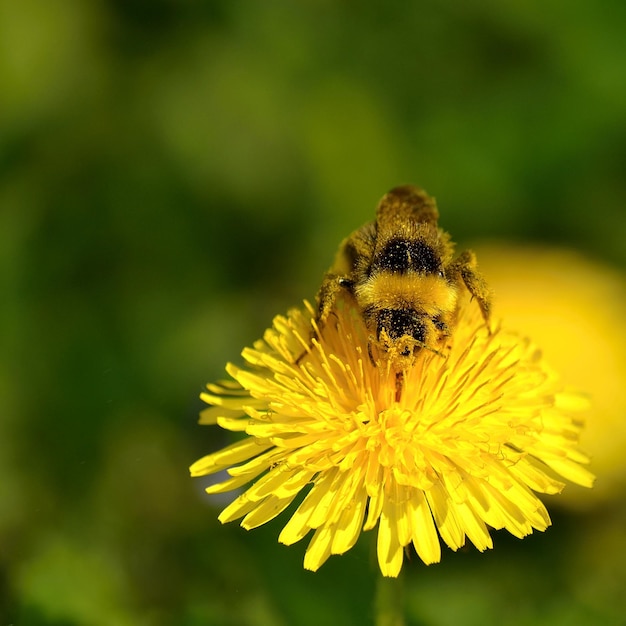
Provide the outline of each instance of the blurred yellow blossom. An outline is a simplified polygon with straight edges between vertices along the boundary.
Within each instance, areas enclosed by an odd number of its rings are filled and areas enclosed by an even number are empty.
[[[542,351],[547,362],[557,370],[566,384],[589,394],[591,405],[581,439],[581,448],[590,455],[597,482],[591,492],[574,487],[566,490],[555,502],[572,507],[588,507],[596,503],[623,497],[626,492],[626,324],[626,277],[617,270],[590,260],[571,250],[515,246],[508,243],[481,246],[477,248],[481,269],[495,292],[494,312],[496,316],[505,319],[508,327],[515,328],[533,338]]]

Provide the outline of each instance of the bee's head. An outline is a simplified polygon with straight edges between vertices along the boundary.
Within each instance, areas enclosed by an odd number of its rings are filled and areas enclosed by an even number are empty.
[[[376,336],[378,348],[377,353],[378,359],[389,363],[398,371],[408,369],[413,365],[418,354],[424,349],[440,354],[441,334],[432,319],[411,309],[384,309],[378,311],[377,317]]]
[[[385,342],[389,341],[394,344],[405,343],[406,357],[411,351],[408,344],[424,345],[427,329],[424,321],[424,317],[413,310],[408,309],[383,309],[377,312],[377,337],[379,341],[385,338]]]
[[[378,312],[376,322],[376,339],[380,349],[379,357],[387,361],[391,361],[396,369],[400,370],[409,368],[413,364],[416,353],[424,346],[427,332],[423,317],[411,309],[383,309]]]

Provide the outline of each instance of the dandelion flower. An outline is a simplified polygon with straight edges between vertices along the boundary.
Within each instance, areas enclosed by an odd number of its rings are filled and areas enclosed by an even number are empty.
[[[382,575],[396,577],[401,569],[405,548],[411,544],[427,565],[441,559],[441,540],[454,551],[470,540],[480,551],[493,547],[489,529],[505,529],[520,538],[551,525],[548,512],[536,493],[556,494],[565,486],[557,477],[590,487],[594,477],[582,466],[588,459],[577,449],[580,421],[573,416],[585,407],[585,400],[560,388],[558,381],[531,342],[500,328],[488,330],[474,301],[462,301],[456,330],[448,342],[446,356],[427,350],[420,351],[414,365],[403,372],[400,391],[396,373],[374,363],[368,350],[368,334],[360,317],[346,298],[321,332],[316,328],[314,311],[309,304],[276,318],[261,340],[243,351],[244,366],[227,365],[231,381],[209,385],[202,398],[210,406],[202,412],[200,422],[244,434],[239,441],[194,463],[190,472],[195,477],[226,470],[230,478],[206,489],[211,494],[244,489],[218,516],[223,523],[239,519],[246,530],[268,522],[293,504],[291,514],[278,539],[289,546],[314,531],[304,557],[304,567],[316,571],[331,555],[344,553],[354,546],[361,532],[377,528],[377,556]]]

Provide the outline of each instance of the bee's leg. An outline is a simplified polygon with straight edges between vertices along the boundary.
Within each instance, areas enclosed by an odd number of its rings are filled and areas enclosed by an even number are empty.
[[[372,341],[371,337],[367,344],[367,350],[368,354],[371,364],[375,367],[377,367],[378,363],[377,358],[376,360],[372,351]]]
[[[323,326],[335,305],[340,292],[347,290],[352,292],[353,282],[344,276],[331,273],[328,273],[325,277],[317,296],[318,311],[316,320],[320,328]]]
[[[400,402],[402,394],[404,383],[404,373],[405,372],[401,371],[396,373],[396,379],[395,384],[396,388],[395,395],[395,401]]]
[[[485,321],[488,324],[490,318],[492,298],[492,293],[486,282],[477,269],[477,263],[475,254],[470,251],[465,251],[454,261],[450,267],[451,273],[460,276],[469,292],[477,301]]]
[[[318,308],[315,320],[317,331],[311,330],[311,339],[314,339],[323,328],[335,305],[340,292],[347,289],[352,293],[353,282],[343,276],[331,273],[327,273],[317,295],[317,302]],[[296,364],[300,363],[310,350],[311,344],[309,344],[309,348],[295,360]]]

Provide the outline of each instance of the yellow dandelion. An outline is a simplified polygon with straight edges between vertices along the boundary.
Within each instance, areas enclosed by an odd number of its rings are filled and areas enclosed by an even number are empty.
[[[240,524],[248,530],[268,522],[293,504],[291,514],[278,539],[289,546],[314,531],[304,558],[304,567],[316,571],[332,554],[342,554],[354,546],[361,532],[377,528],[377,556],[382,575],[394,577],[400,573],[405,548],[411,544],[424,563],[436,563],[441,559],[441,541],[455,551],[469,539],[480,551],[493,547],[489,529],[505,529],[520,538],[551,525],[548,512],[536,493],[558,494],[564,485],[556,476],[590,487],[594,477],[580,465],[588,460],[577,448],[580,423],[573,415],[586,407],[584,399],[563,390],[533,343],[500,328],[488,330],[474,301],[461,303],[457,326],[444,355],[422,349],[413,366],[403,372],[400,385],[396,373],[373,363],[362,317],[343,300],[320,334],[311,305],[277,317],[262,339],[243,351],[245,367],[226,366],[232,381],[210,385],[201,398],[211,406],[203,411],[200,422],[245,434],[241,440],[196,462],[190,469],[194,477],[226,470],[230,478],[206,489],[212,494],[245,488],[218,516],[223,523],[243,518]]]

